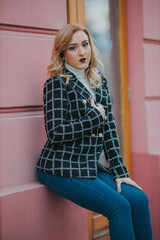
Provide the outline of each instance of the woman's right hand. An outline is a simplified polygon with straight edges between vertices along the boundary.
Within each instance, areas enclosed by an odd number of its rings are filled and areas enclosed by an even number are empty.
[[[105,111],[102,105],[100,104],[95,105],[95,103],[93,97],[90,97],[91,106],[95,107],[101,114],[104,120],[105,116]]]

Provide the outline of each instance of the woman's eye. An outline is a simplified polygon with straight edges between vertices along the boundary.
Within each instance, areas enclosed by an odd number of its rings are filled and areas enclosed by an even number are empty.
[[[88,42],[87,42],[83,44],[84,47],[88,46]]]
[[[76,48],[77,47],[73,46],[68,49],[70,50],[75,50]]]

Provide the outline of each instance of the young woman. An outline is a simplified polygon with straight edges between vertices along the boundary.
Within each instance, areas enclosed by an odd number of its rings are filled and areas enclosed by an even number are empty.
[[[37,164],[39,180],[57,194],[89,210],[102,214],[109,219],[110,236],[112,240],[152,240],[152,235],[148,199],[140,186],[130,179],[127,169],[123,162],[120,152],[115,122],[112,111],[111,100],[106,79],[96,68],[101,65],[96,53],[96,49],[89,33],[85,27],[77,24],[68,24],[58,32],[54,44],[51,63],[48,68],[49,79],[45,83],[43,92],[45,128],[48,139],[40,155]],[[108,162],[109,168],[102,162],[103,158]]]

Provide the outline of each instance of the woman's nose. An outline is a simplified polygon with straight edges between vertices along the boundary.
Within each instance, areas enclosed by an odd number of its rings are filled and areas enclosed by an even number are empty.
[[[79,53],[78,51],[79,55],[83,55],[84,54],[84,50],[81,46],[79,49]]]

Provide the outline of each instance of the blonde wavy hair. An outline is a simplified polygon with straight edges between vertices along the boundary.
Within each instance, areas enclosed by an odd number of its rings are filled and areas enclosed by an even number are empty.
[[[65,68],[64,53],[68,48],[69,44],[71,41],[74,33],[78,31],[83,31],[88,37],[91,49],[91,60],[88,67],[85,71],[85,77],[91,89],[92,89],[96,86],[97,87],[99,87],[101,83],[101,78],[99,74],[98,75],[98,71],[97,66],[102,72],[103,68],[103,65],[98,56],[100,54],[99,53],[88,30],[83,26],[79,24],[68,24],[62,28],[57,34],[54,43],[53,49],[52,51],[51,62],[47,69],[48,71],[48,77],[59,76],[57,75],[67,78],[67,82],[66,82],[68,85],[69,79],[73,76],[69,75],[65,75]]]

